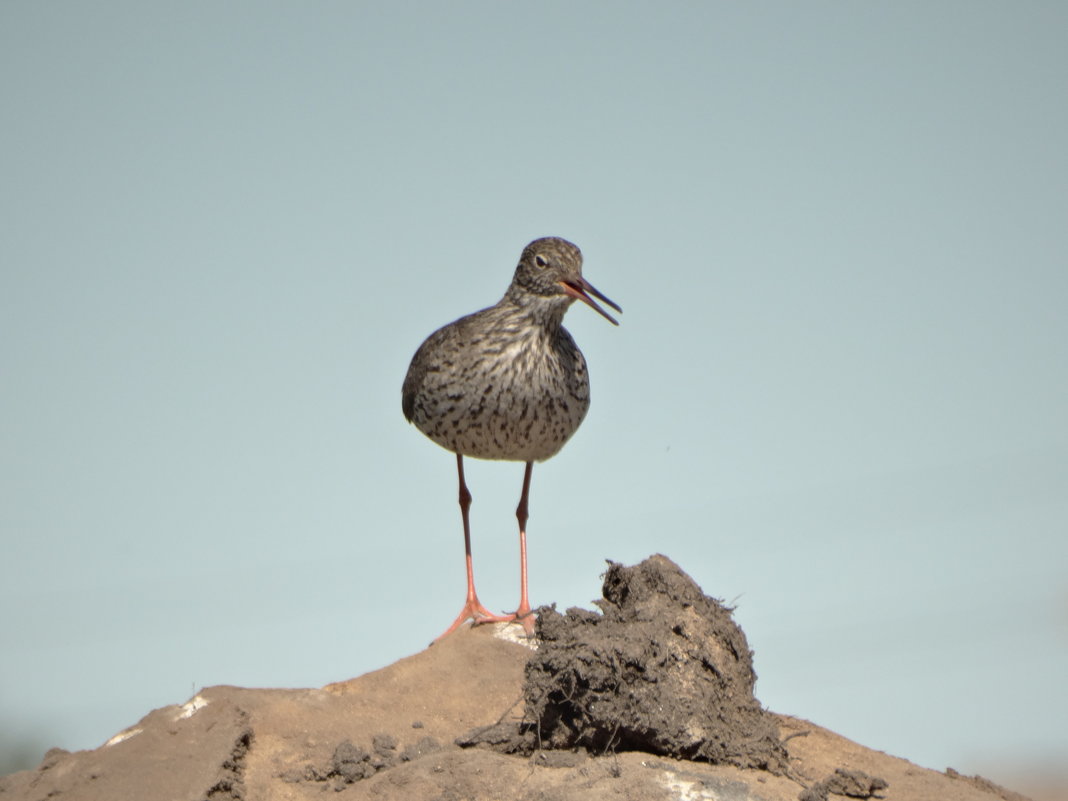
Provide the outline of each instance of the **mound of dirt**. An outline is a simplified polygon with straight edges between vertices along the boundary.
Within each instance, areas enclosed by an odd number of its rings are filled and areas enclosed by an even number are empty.
[[[544,749],[585,749],[595,753],[633,751],[783,773],[787,765],[787,751],[779,740],[776,719],[764,710],[752,693],[756,678],[746,637],[724,604],[705,595],[687,574],[666,556],[654,555],[633,568],[610,562],[604,580],[601,614],[572,607],[563,616],[550,607],[538,610],[537,636],[540,646],[525,668],[525,715],[522,722],[497,725],[461,738],[460,745],[485,745],[507,753],[530,753]]]
[[[722,605],[706,597],[669,559],[655,557],[631,569],[612,564],[607,574],[601,615],[572,609],[566,616],[543,611],[541,647],[536,654],[510,637],[516,627],[502,624],[463,628],[429,648],[364,676],[318,689],[254,689],[220,686],[203,689],[185,704],[158,708],[96,749],[71,753],[54,748],[36,769],[0,777],[1,801],[205,801],[313,801],[327,797],[355,801],[408,801],[418,799],[489,801],[681,801],[790,801],[872,797],[908,801],[1027,801],[982,779],[935,772],[861,746],[804,720],[764,712],[752,697],[753,675],[747,642]],[[518,736],[529,737],[534,757],[525,759],[489,748],[458,748],[457,737],[476,728],[515,745]],[[539,726],[543,739],[565,750],[536,749]],[[789,771],[781,772],[788,751]]]

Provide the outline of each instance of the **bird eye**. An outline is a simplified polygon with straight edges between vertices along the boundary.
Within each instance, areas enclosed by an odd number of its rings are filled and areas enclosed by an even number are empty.
[[[538,253],[535,258],[536,265],[540,267],[544,267],[548,266],[548,261],[545,257]]]

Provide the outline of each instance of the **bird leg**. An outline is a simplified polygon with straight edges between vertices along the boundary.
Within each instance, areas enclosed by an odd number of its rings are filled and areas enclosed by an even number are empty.
[[[519,526],[520,548],[520,560],[521,598],[519,607],[514,615],[514,619],[522,624],[528,636],[533,636],[535,617],[530,607],[528,595],[528,578],[526,536],[526,525],[528,518],[528,502],[533,462],[526,462],[521,498],[516,513]]]
[[[492,622],[510,622],[516,619],[516,615],[496,615],[489,611],[478,599],[474,583],[469,515],[472,497],[465,483],[462,454],[457,454],[457,465],[459,480],[459,502],[462,514],[464,532],[467,580],[467,592],[465,605],[455,620],[447,630],[433,641],[437,642],[453,632],[468,620],[472,620],[475,625]],[[523,582],[525,598],[525,545],[523,545]],[[531,466],[528,462],[528,474]]]

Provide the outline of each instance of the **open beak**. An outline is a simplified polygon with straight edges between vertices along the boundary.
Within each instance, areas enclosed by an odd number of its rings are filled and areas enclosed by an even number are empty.
[[[559,281],[559,284],[566,294],[587,304],[613,324],[619,326],[618,321],[609,314],[594,300],[589,296],[592,295],[605,303],[618,312],[622,312],[622,308],[601,293],[581,276],[577,278]]]

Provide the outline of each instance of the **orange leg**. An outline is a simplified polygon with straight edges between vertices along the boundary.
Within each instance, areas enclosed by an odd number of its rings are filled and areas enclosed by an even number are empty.
[[[459,480],[459,499],[463,522],[465,546],[467,585],[466,602],[459,615],[446,631],[433,641],[436,642],[453,632],[469,619],[475,624],[494,622],[510,622],[516,619],[516,615],[496,615],[489,611],[478,599],[474,582],[470,532],[469,513],[472,497],[465,483],[462,455],[457,454],[457,465]],[[522,559],[523,583],[523,595],[526,596],[525,583],[525,542],[521,540],[523,551]],[[528,483],[529,481],[530,462],[528,463]]]
[[[529,461],[526,464],[521,497],[516,513],[519,526],[520,548],[521,598],[519,607],[514,615],[514,619],[521,624],[528,635],[533,637],[535,617],[530,606],[528,594],[528,578],[526,536],[526,525],[528,518],[528,501],[533,462]]]

